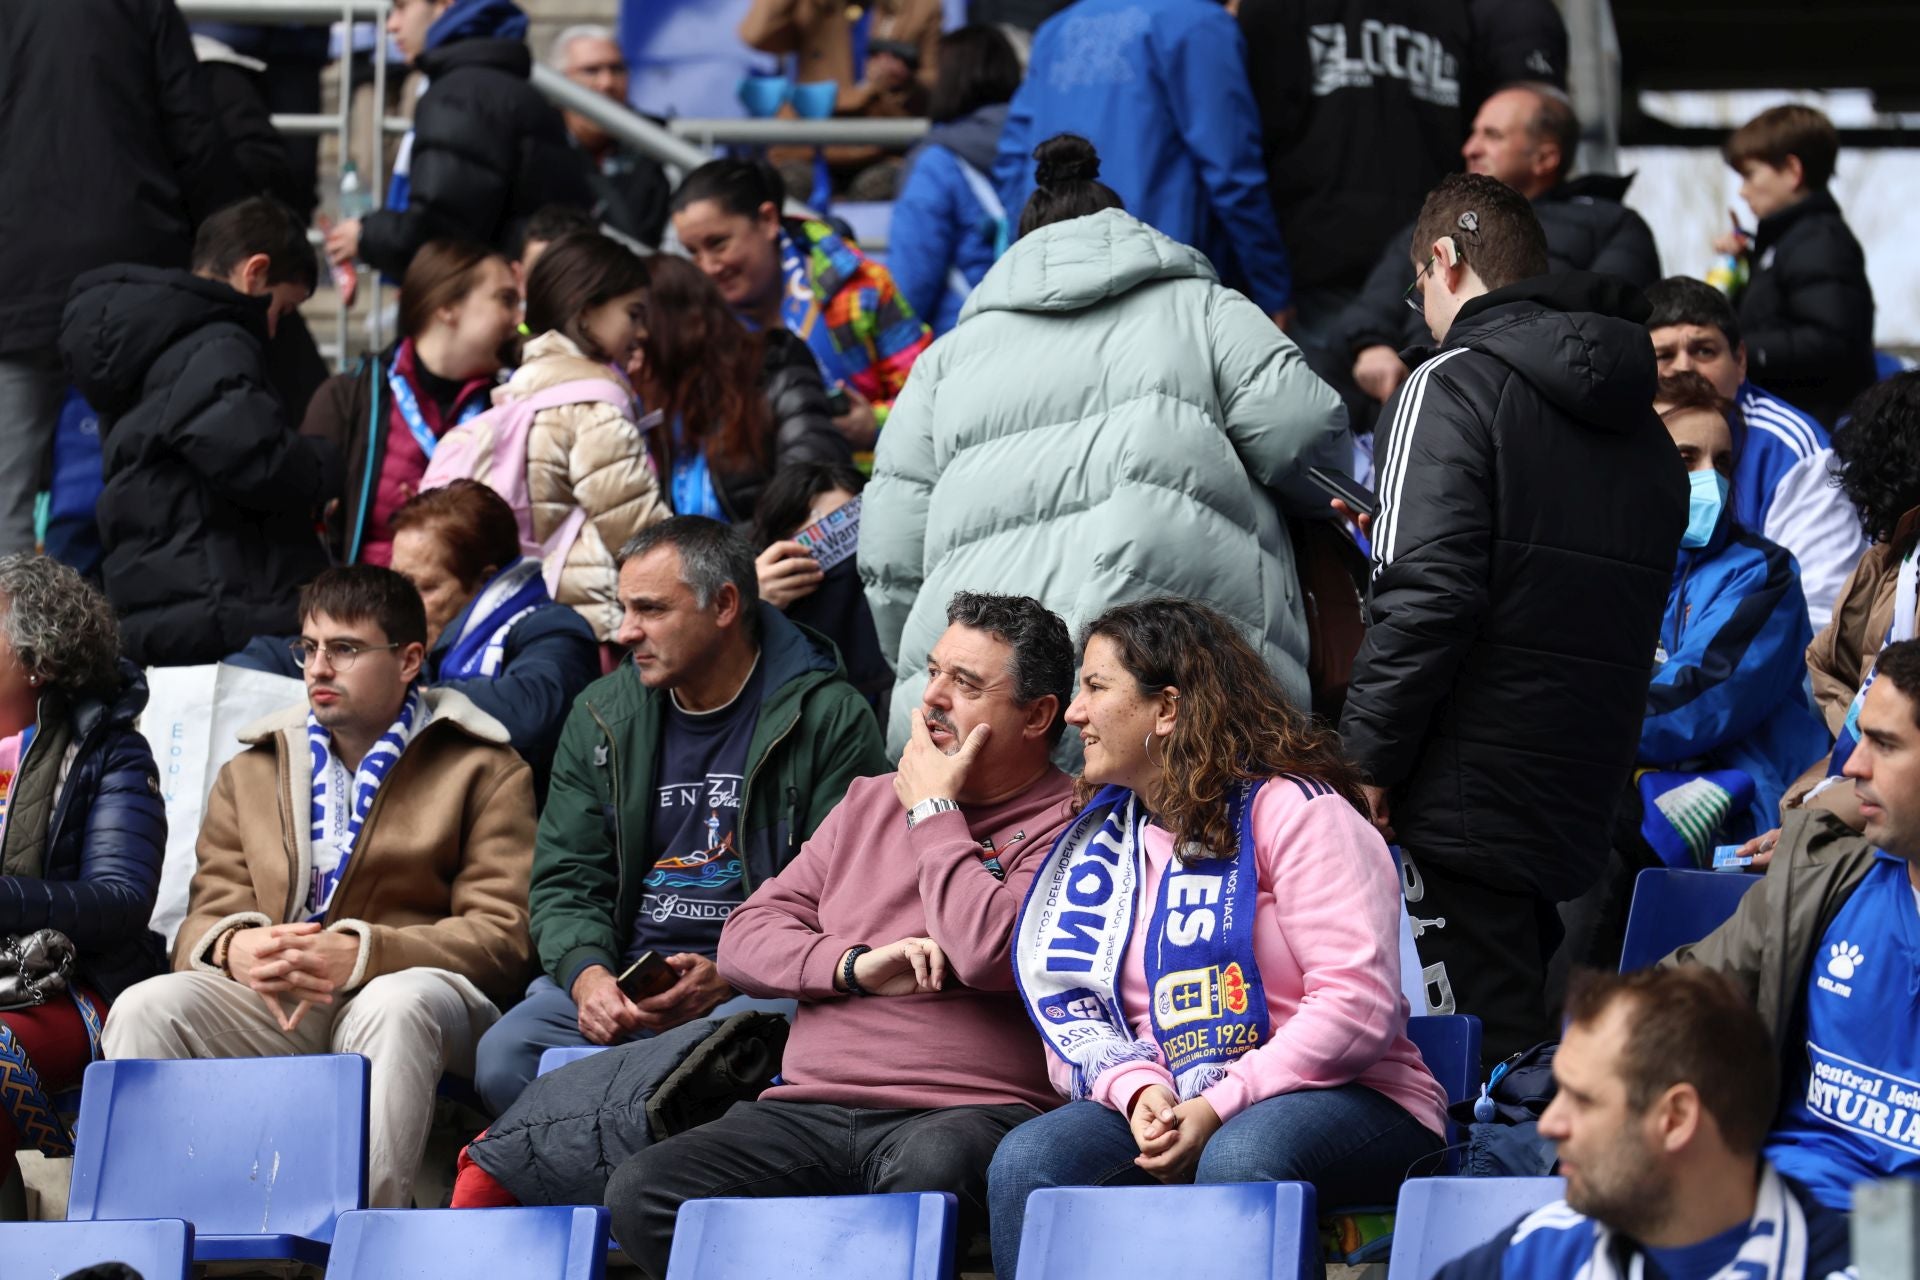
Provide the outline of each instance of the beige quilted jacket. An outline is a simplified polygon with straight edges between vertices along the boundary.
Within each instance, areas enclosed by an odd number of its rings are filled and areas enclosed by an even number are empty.
[[[622,614],[617,597],[617,551],[637,531],[671,515],[641,433],[610,404],[587,402],[540,411],[528,436],[528,483],[535,537],[545,541],[576,506],[586,509],[587,519],[566,557],[556,599],[580,612],[602,642],[612,642]],[[556,330],[534,338],[526,346],[522,365],[495,397],[496,401],[523,397],[566,382],[597,377],[632,392],[624,376],[586,357],[572,341]]]

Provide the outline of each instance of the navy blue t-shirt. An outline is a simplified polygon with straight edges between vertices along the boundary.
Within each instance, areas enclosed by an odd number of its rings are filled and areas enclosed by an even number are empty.
[[[657,759],[651,831],[654,865],[644,882],[645,888],[629,942],[628,959],[652,949],[664,956],[686,951],[712,958],[725,920],[743,899],[743,858],[736,831],[748,752],[761,704],[762,677],[758,662],[738,695],[728,705],[703,714],[684,711],[670,695],[664,714],[664,730]]]

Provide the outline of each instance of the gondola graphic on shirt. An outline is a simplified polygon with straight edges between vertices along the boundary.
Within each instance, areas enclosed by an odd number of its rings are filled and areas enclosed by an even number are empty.
[[[719,889],[741,880],[743,864],[735,849],[733,831],[720,835],[721,822],[717,808],[711,808],[704,825],[707,835],[706,848],[658,860],[644,882],[649,890]]]

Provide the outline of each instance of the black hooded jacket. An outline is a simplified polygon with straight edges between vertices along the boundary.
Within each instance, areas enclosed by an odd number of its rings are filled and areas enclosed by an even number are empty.
[[[105,485],[98,507],[106,592],[120,615],[126,654],[141,666],[215,662],[259,635],[297,631],[296,591],[328,564],[314,524],[321,501],[337,487],[337,455],[326,443],[297,436],[268,380],[263,352],[267,336],[266,303],[183,271],[122,265],[82,275],[63,314],[60,345],[73,381],[100,416]]]
[[[1546,239],[1550,272],[1581,271],[1618,276],[1640,289],[1661,279],[1657,250],[1649,227],[1639,215],[1622,203],[1634,176],[1590,174],[1559,184],[1531,202]],[[1350,356],[1369,346],[1384,345],[1397,349],[1429,341],[1423,318],[1401,303],[1415,275],[1409,252],[1415,226],[1411,221],[1389,238],[1360,293],[1339,318],[1340,333]]]
[[[1341,727],[1347,751],[1390,795],[1392,825],[1412,854],[1484,884],[1561,901],[1577,895],[1598,876],[1607,856],[1611,813],[1633,767],[1658,633],[1688,508],[1688,483],[1669,436],[1651,408],[1657,375],[1640,293],[1616,280],[1578,272],[1524,280],[1463,306],[1441,349],[1422,362],[1386,407],[1376,455],[1381,475],[1368,630],[1355,666]]]
[[[1756,384],[1806,410],[1831,428],[1854,398],[1876,379],[1873,343],[1874,303],[1861,248],[1828,191],[1821,190],[1759,221],[1752,250],[1752,275],[1738,303],[1738,318],[1748,356],[1749,375]]]
[[[79,273],[105,263],[136,261],[161,266],[187,266],[195,225],[212,211],[247,194],[217,121],[183,20],[171,0],[12,0],[0,5],[0,282],[0,354],[51,348],[70,287]]]
[[[372,212],[363,220],[360,257],[390,277],[401,278],[418,249],[436,236],[464,236],[516,254],[528,218],[541,207],[557,203],[588,209],[595,203],[588,186],[587,161],[571,145],[560,115],[529,83],[531,56],[523,41],[486,37],[456,40],[422,53],[414,63],[429,79],[429,87],[416,105],[407,208]]]

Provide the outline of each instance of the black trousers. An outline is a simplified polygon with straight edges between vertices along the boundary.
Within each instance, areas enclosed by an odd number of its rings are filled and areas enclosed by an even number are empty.
[[[1501,888],[1462,877],[1421,858],[1417,851],[1403,850],[1403,887],[1433,1012],[1475,1015],[1482,1021],[1482,1064],[1487,1069],[1507,1056],[1558,1035],[1547,1008],[1547,968],[1564,934],[1555,904],[1522,888]]]
[[[959,1247],[986,1227],[985,1195],[988,1166],[1003,1135],[1037,1112],[1025,1105],[965,1106],[927,1110],[860,1110],[819,1103],[739,1102],[719,1119],[652,1146],[625,1162],[613,1175],[605,1192],[615,1239],[641,1271],[657,1280],[666,1274],[677,1210],[688,1199],[740,1196],[780,1197],[911,1192],[952,1192],[960,1199]]]

